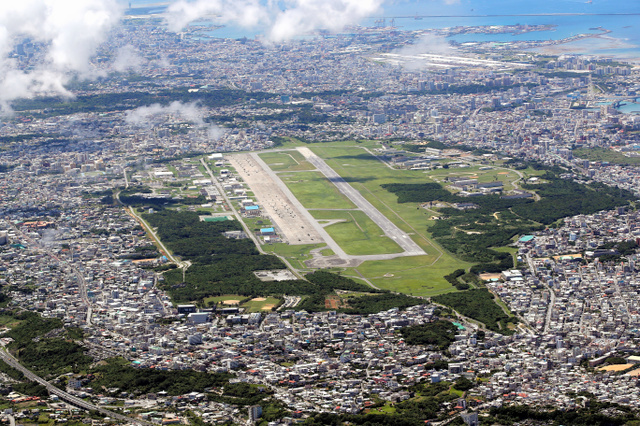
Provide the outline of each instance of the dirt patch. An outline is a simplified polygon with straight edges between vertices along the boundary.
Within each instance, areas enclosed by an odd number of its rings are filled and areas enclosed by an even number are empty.
[[[226,300],[222,302],[224,303],[222,304],[229,305],[236,305],[240,303],[240,300]]]
[[[339,298],[330,296],[325,299],[325,308],[332,309],[338,309],[340,306],[340,302]]]
[[[262,297],[259,297],[251,299],[252,302],[262,302],[266,300],[266,298]]]
[[[270,310],[275,307],[275,304],[267,304],[265,305],[260,309],[265,310]]]
[[[599,368],[598,370],[605,371],[613,371],[617,372],[618,371],[622,371],[634,366],[634,364],[617,364],[615,365],[611,365]]]
[[[501,278],[501,274],[499,273],[482,273],[484,274],[479,274],[479,278],[485,281],[487,281],[493,279],[499,279]]]

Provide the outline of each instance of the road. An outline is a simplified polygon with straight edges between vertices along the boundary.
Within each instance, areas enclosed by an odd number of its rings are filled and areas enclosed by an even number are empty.
[[[128,208],[125,207],[128,211],[145,230],[151,237],[160,247],[162,251],[166,256],[168,260],[176,264],[183,272],[183,282],[184,280],[184,275],[189,266],[191,266],[191,261],[183,261],[179,260],[173,256],[163,243],[156,233],[141,217],[137,215],[133,207],[129,206]]]
[[[21,371],[27,379],[42,385],[46,387],[49,393],[57,396],[64,401],[74,406],[87,410],[94,410],[112,418],[131,424],[144,425],[153,425],[153,423],[136,419],[105,409],[74,396],[60,389],[38,376],[22,365],[19,361],[6,351],[3,347],[0,351],[0,358],[9,365],[17,370]]]
[[[294,307],[301,301],[301,297],[297,296],[283,296],[284,300],[284,303],[275,310],[279,311],[286,308],[289,309]]]
[[[83,302],[87,308],[86,318],[85,320],[87,325],[90,326],[92,325],[91,319],[92,315],[92,306],[90,301],[88,297],[87,286],[86,281],[83,274],[74,266],[70,266],[71,269],[75,274],[78,280],[79,291],[81,298]]]
[[[121,192],[116,192],[115,197],[119,204],[123,205],[126,211],[136,220],[158,245],[169,261],[175,263],[178,267],[182,269],[183,275],[183,282],[186,269],[191,266],[191,261],[181,261],[175,258],[172,254],[166,247],[156,233],[136,212],[133,206],[127,206],[122,203],[119,197]],[[126,184],[128,187],[128,182],[126,173],[126,169],[124,173]]]
[[[399,228],[385,216],[337,173],[323,160],[306,147],[301,147],[297,150],[302,153],[306,159],[327,177],[338,189],[342,193],[348,198],[382,229],[385,235],[398,244],[404,251],[404,255],[409,256],[426,255],[426,252],[419,247],[407,234]]]
[[[545,282],[541,280],[544,286],[546,287],[550,294],[550,300],[547,308],[544,327],[544,334],[548,333],[550,328],[551,318],[556,297],[554,290]],[[531,271],[534,276],[537,275],[534,267],[533,260],[530,255],[530,253],[526,253],[526,259],[528,264]]]

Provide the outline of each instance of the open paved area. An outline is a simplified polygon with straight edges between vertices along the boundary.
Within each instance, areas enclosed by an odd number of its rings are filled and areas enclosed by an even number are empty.
[[[256,196],[258,203],[274,223],[275,227],[280,231],[282,237],[288,243],[293,245],[306,244],[316,244],[325,242],[314,226],[315,221],[303,214],[295,198],[286,187],[282,188],[280,179],[273,175],[260,159],[250,154],[237,154],[229,156],[229,160],[240,176],[249,186]]]

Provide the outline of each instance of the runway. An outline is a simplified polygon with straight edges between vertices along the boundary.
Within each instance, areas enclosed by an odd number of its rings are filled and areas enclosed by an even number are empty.
[[[281,232],[289,244],[313,244],[324,243],[336,254],[331,256],[322,256],[318,251],[314,253],[314,258],[305,262],[310,267],[318,268],[337,267],[355,267],[365,261],[386,260],[407,256],[427,255],[404,231],[403,232],[346,182],[322,160],[306,148],[297,148],[305,157],[312,156],[312,163],[344,194],[362,211],[376,223],[386,235],[398,244],[405,251],[398,253],[367,255],[348,255],[333,239],[319,222],[308,212],[286,185],[256,153],[234,154],[227,157],[239,175],[249,186],[254,193],[259,203]]]
[[[337,173],[332,168],[327,165],[325,161],[313,153],[309,148],[303,147],[296,148],[303,156],[329,179],[338,189],[342,193],[348,198],[361,210],[381,228],[385,235],[398,244],[405,251],[401,255],[408,256],[425,255],[428,254],[414,242],[407,233],[403,231],[399,228],[385,216]]]

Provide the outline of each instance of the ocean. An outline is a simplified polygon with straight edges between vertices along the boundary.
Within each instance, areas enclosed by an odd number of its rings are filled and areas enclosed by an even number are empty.
[[[390,25],[392,18],[395,26],[402,30],[418,30],[459,26],[501,25],[526,24],[530,25],[551,24],[556,26],[552,31],[539,31],[516,35],[506,34],[461,34],[450,38],[458,42],[489,41],[503,42],[513,40],[557,40],[580,34],[589,33],[598,34],[602,32],[594,28],[601,27],[610,31],[606,36],[592,38],[567,46],[568,54],[573,49],[575,53],[604,55],[627,59],[640,59],[640,0],[538,0],[534,2],[518,0],[397,0],[385,4],[379,13],[358,23],[364,26],[375,26],[377,21],[384,19],[386,25]],[[252,38],[265,32],[265,28],[245,28],[234,25],[227,25],[221,28],[208,32],[207,36],[225,38]],[[158,3],[158,0],[131,0],[132,7],[140,7]],[[162,8],[154,8],[154,12],[158,13]]]

